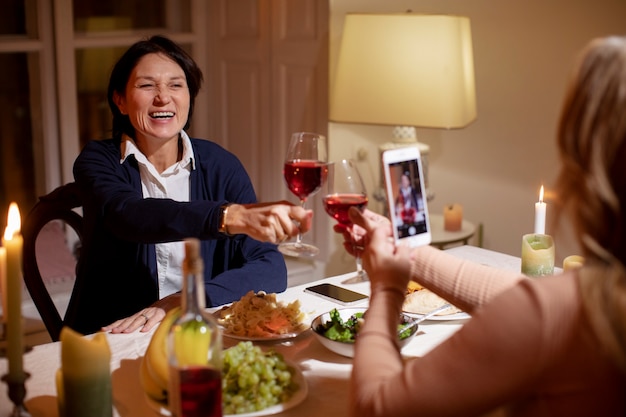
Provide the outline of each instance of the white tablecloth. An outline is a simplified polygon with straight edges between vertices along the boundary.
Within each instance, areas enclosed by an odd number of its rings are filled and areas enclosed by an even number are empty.
[[[347,415],[348,387],[352,360],[329,351],[319,343],[311,332],[307,331],[295,339],[283,343],[261,344],[266,348],[272,348],[282,353],[286,358],[299,365],[304,374],[308,387],[308,397],[299,405],[280,414],[282,416],[323,416],[327,417]],[[146,402],[139,381],[139,364],[153,333],[137,333],[126,335],[107,335],[112,352],[111,366],[115,416],[128,417],[141,417],[158,415]],[[32,375],[27,381],[27,392],[26,405],[32,416],[57,417],[55,373],[60,363],[60,342],[37,346],[24,356],[24,369]],[[418,335],[402,350],[405,356],[422,356],[450,336],[463,325],[463,321],[426,321],[420,325]],[[520,270],[520,259],[507,255],[470,246],[462,246],[447,250],[456,256],[507,269]],[[313,282],[304,285],[292,287],[277,297],[286,302],[299,299],[303,310],[313,318],[340,305],[302,291]],[[332,282],[369,295],[369,283],[341,284],[352,274],[348,274],[314,282]],[[7,396],[7,385],[0,382],[0,417],[9,415],[13,406]],[[3,357],[0,361],[0,375],[7,374],[7,360]],[[224,342],[225,348],[237,342],[225,337]],[[354,306],[367,306],[366,301]]]

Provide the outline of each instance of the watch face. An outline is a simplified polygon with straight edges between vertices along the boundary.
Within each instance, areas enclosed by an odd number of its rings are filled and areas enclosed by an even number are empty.
[[[224,205],[220,207],[220,218],[218,232],[230,236],[230,232],[229,234],[225,223],[225,219],[227,215],[229,205]]]

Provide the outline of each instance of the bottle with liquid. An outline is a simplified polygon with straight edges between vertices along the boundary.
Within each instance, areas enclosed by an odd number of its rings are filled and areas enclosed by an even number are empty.
[[[200,242],[196,239],[185,239],[185,259],[183,265],[183,283],[181,316],[174,322],[168,336],[168,347],[170,372],[169,409],[174,417],[222,417],[221,377],[222,363],[222,344],[220,328],[214,318],[205,311],[205,293],[203,281],[203,261],[200,255]]]

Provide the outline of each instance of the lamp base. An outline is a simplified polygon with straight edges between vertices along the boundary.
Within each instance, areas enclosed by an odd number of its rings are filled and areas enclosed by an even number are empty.
[[[395,126],[392,131],[392,141],[385,143],[378,148],[381,154],[387,150],[410,146],[414,146],[417,147],[420,153],[422,161],[422,167],[424,178],[424,182],[427,192],[427,198],[430,202],[434,197],[434,193],[431,192],[429,188],[429,154],[430,148],[427,144],[419,142],[417,139],[416,127],[412,126]]]
[[[414,128],[408,127],[396,127],[394,130],[394,137],[392,142],[387,142],[379,146],[379,152],[381,156],[380,160],[382,161],[382,153],[389,150],[406,147],[417,147],[420,153],[422,162],[422,172],[424,176],[424,182],[426,189],[426,197],[427,201],[431,201],[434,197],[434,193],[429,189],[429,153],[430,149],[429,145],[417,141],[414,135]],[[374,194],[374,198],[383,204],[384,208],[383,209],[385,215],[388,215],[387,198],[384,181],[384,176],[381,162],[381,186]],[[413,132],[413,138],[399,137],[395,136],[399,132],[411,132],[411,128]]]

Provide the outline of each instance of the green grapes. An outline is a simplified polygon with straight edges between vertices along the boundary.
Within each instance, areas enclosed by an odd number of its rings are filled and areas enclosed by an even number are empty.
[[[287,401],[298,388],[293,379],[294,370],[289,367],[281,355],[275,352],[263,352],[258,346],[254,346],[250,341],[244,341],[224,351],[223,359],[222,388],[223,414],[237,414],[254,412]]]

